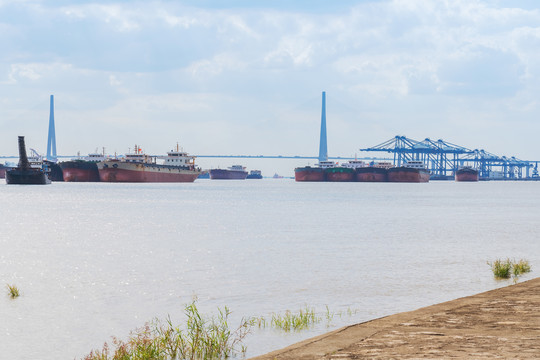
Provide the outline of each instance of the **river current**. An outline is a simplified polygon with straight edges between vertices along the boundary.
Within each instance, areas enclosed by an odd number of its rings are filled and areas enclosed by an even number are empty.
[[[237,181],[198,180],[189,184],[54,183],[46,186],[8,186],[0,180],[0,289],[0,358],[33,359],[80,359],[115,336],[125,340],[131,331],[154,319],[170,317],[180,325],[185,305],[195,300],[202,314],[212,315],[225,306],[233,312],[229,323],[233,328],[244,317],[264,317],[308,307],[323,315],[329,311],[335,314],[330,321],[323,321],[309,330],[288,333],[274,328],[253,329],[244,342],[249,358],[340,327],[512,284],[512,280],[496,282],[486,262],[501,258],[528,259],[534,271],[518,281],[533,278],[540,267],[540,182],[494,182],[462,183],[435,181],[425,184],[370,183],[297,183],[287,178]],[[14,284],[22,291],[19,298],[9,299],[5,284]]]

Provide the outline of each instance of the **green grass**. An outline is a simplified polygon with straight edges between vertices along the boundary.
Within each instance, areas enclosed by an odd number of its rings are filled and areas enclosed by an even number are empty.
[[[359,312],[359,310],[354,310],[349,307],[346,311],[332,312],[328,306],[325,307],[325,311],[322,313],[315,312],[315,309],[307,306],[297,312],[293,312],[288,310],[283,313],[273,313],[270,320],[262,316],[249,318],[248,323],[252,326],[260,328],[267,328],[267,327],[280,330],[287,332],[292,331],[298,331],[311,328],[314,325],[326,320],[326,325],[329,326],[337,315],[341,319],[344,315],[353,316]]]
[[[488,262],[495,277],[499,279],[508,279],[513,276],[515,282],[519,276],[525,273],[531,272],[531,267],[528,260],[521,259],[517,262],[514,260],[507,259],[505,260],[498,259],[493,262]]]
[[[224,359],[245,353],[246,349],[241,342],[249,332],[250,326],[246,321],[242,321],[239,327],[233,331],[229,329],[228,318],[231,313],[227,307],[223,310],[219,309],[219,316],[207,319],[200,314],[194,302],[185,306],[185,313],[187,320],[184,327],[174,326],[169,316],[165,321],[156,320],[132,332],[128,340],[123,341],[113,337],[112,346],[105,343],[102,349],[93,351],[83,359],[86,360],[130,360],[147,359],[151,360],[186,359],[194,360],[203,359]]]
[[[228,318],[231,313],[226,306],[224,310],[218,309],[218,316],[207,319],[201,315],[194,300],[191,304],[185,306],[186,322],[183,327],[175,326],[169,317],[163,321],[157,319],[132,332],[126,341],[113,337],[111,344],[105,343],[101,349],[94,350],[82,359],[87,360],[173,360],[223,359],[245,355],[246,349],[242,342],[254,325],[260,328],[269,327],[287,332],[303,330],[321,322],[325,317],[328,325],[336,315],[341,317],[345,312],[333,313],[326,305],[326,312],[318,314],[313,308],[307,306],[297,312],[287,311],[283,314],[272,314],[270,321],[262,316],[242,320],[240,326],[233,331],[229,329]],[[348,308],[346,313],[351,316],[359,311]]]
[[[528,261],[523,259],[520,259],[519,262],[513,264],[513,272],[514,276],[518,276],[525,273],[531,272],[531,267]]]
[[[315,313],[314,309],[306,306],[306,308],[299,310],[296,314],[290,311],[286,311],[283,315],[281,314],[273,314],[271,321],[271,326],[285,331],[297,330],[308,329],[311,325],[319,323],[323,319]]]
[[[20,296],[20,292],[18,288],[14,285],[7,284],[6,286],[8,289],[8,294],[10,298],[14,299]]]
[[[492,263],[488,262],[488,265],[490,265],[493,273],[496,278],[503,279],[507,279],[511,277],[512,263],[509,258],[503,261],[504,260],[497,259]]]

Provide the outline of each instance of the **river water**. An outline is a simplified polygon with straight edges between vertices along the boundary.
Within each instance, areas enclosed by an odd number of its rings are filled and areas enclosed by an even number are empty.
[[[310,307],[323,314],[328,310],[336,315],[330,322],[324,321],[309,330],[288,333],[272,328],[254,329],[245,341],[249,358],[340,327],[508,285],[513,281],[495,281],[486,262],[501,258],[526,258],[534,270],[519,281],[533,278],[540,265],[539,221],[540,217],[540,182],[486,182],[474,183],[432,182],[425,184],[367,183],[297,183],[287,178],[239,181],[198,180],[190,184],[55,183],[45,186],[8,186],[1,182],[0,289],[0,339],[1,357],[21,359],[79,359],[115,336],[125,340],[130,332],[156,317],[182,321],[184,306],[195,298],[202,313],[210,315],[227,305],[233,313],[229,323],[234,327],[242,317],[263,316]],[[23,294],[17,299],[9,299],[4,284],[15,284]]]

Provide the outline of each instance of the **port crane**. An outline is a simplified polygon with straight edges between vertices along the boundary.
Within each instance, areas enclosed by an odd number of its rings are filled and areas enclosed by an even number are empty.
[[[538,161],[529,161],[521,160],[515,157],[498,156],[482,149],[471,149],[445,141],[441,139],[434,141],[429,138],[419,141],[399,135],[382,143],[368,148],[360,149],[360,151],[371,152],[386,152],[392,154],[394,165],[400,166],[409,161],[422,161],[432,173],[432,179],[451,179],[458,168],[465,166],[470,166],[479,170],[479,174],[482,179],[491,180],[539,180],[538,167]]]

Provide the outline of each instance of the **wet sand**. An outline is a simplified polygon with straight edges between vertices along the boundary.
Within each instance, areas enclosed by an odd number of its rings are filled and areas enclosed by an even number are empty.
[[[486,359],[540,359],[540,277],[525,282],[459,299],[342,328],[304,341],[253,359],[261,360],[280,359],[422,359],[437,358]]]

